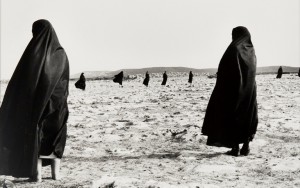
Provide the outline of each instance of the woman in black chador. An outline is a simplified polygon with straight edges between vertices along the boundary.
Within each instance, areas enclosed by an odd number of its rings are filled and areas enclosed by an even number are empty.
[[[193,80],[193,75],[192,71],[190,71],[189,76],[189,77],[188,81],[191,85]]]
[[[148,71],[147,71],[145,75],[145,80],[144,78],[143,84],[148,87],[148,84],[150,79]]]
[[[85,83],[86,79],[85,78],[84,73],[81,73],[79,80],[75,83],[75,87],[80,89],[85,90],[86,84]]]
[[[118,83],[121,85],[122,85],[123,77],[123,71],[120,72],[120,73],[114,76],[113,82]]]
[[[283,73],[283,70],[281,66],[280,66],[278,70],[278,72],[276,78],[281,78]]]
[[[162,85],[166,85],[167,80],[168,76],[167,77],[166,70],[163,74],[163,80],[161,84]]]
[[[208,136],[207,145],[232,148],[232,150],[227,154],[238,156],[239,151],[241,155],[248,155],[250,151],[249,146],[249,142],[253,139],[257,129],[258,121],[256,95],[256,83],[255,79],[256,71],[256,58],[254,49],[249,31],[244,27],[240,26],[233,29],[232,34],[232,41],[231,43],[225,52],[219,64],[216,84],[208,104],[201,133]],[[240,152],[239,150],[239,143],[244,143]]]
[[[298,75],[300,78],[300,69],[299,67]]]
[[[55,160],[53,160],[51,165],[58,166],[60,158],[62,158],[65,146],[67,129],[66,123],[68,118],[68,107],[67,103],[69,79],[69,65],[67,56],[63,48],[60,44],[51,23],[46,20],[39,20],[33,23],[32,30],[33,36],[22,56],[8,84],[0,111],[0,175],[10,175],[16,177],[33,177],[34,179],[41,178],[39,169],[41,164],[39,157],[44,156],[54,156]],[[49,165],[50,161],[45,159],[42,165]],[[58,178],[56,174],[52,174],[54,179]]]

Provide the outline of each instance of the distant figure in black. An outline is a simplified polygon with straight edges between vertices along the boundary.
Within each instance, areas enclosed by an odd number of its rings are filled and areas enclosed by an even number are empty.
[[[188,81],[191,85],[193,80],[193,75],[192,71],[190,71],[189,76],[189,77]]]
[[[300,78],[300,69],[299,67],[298,75]]]
[[[145,80],[144,78],[143,84],[148,87],[148,84],[150,79],[148,71],[147,71],[145,75]]]
[[[208,137],[207,141],[207,145],[212,146],[233,148],[227,154],[235,156],[242,155],[248,155],[250,151],[249,146],[249,142],[252,141],[256,132],[258,123],[257,105],[256,96],[256,83],[255,79],[256,73],[256,57],[250,34],[247,28],[240,26],[233,29],[232,34],[232,41],[221,59],[218,69],[218,74],[215,87],[213,91],[207,107],[202,129],[202,133]],[[243,147],[239,151],[239,144],[243,142]]]
[[[275,78],[281,78],[283,73],[283,70],[281,66],[280,66],[278,70],[277,77]]]
[[[79,89],[85,90],[86,84],[85,83],[86,79],[85,78],[84,73],[81,73],[79,80],[75,83],[75,87]]]
[[[163,80],[161,85],[166,85],[167,80],[168,76],[167,77],[166,70],[163,74]]]
[[[122,86],[123,76],[123,71],[120,72],[120,73],[114,76],[113,82],[118,83]]]

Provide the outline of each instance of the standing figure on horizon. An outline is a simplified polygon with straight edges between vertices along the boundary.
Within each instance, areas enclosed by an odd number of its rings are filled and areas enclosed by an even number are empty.
[[[150,79],[148,71],[147,71],[145,75],[145,80],[144,78],[143,84],[148,87],[148,84]]]
[[[283,71],[282,67],[280,66],[278,70],[278,72],[276,78],[280,78],[279,79],[282,77]]]
[[[298,75],[300,78],[300,69],[299,67]]]
[[[81,73],[79,80],[75,83],[75,87],[80,89],[85,90],[86,84],[85,85],[86,80],[84,74],[85,73]]]
[[[35,181],[41,181],[41,170],[42,166],[51,165],[53,179],[59,179],[59,168],[60,160],[63,155],[66,142],[67,130],[66,122],[69,114],[67,101],[69,84],[69,62],[65,51],[60,44],[55,31],[50,22],[46,20],[38,20],[33,23],[32,30],[33,37],[26,48],[8,84],[0,110],[0,175],[7,175],[17,177],[28,177]],[[49,159],[41,161],[42,156],[47,156]]]
[[[163,80],[161,84],[162,85],[166,85],[167,79],[168,77],[166,71],[163,73]]]
[[[192,71],[190,71],[189,76],[189,77],[188,81],[191,85],[193,80],[193,75]]]
[[[212,146],[233,148],[227,154],[235,156],[242,155],[248,155],[250,151],[249,146],[249,142],[252,141],[257,130],[258,120],[256,95],[256,83],[255,79],[256,73],[256,57],[250,34],[247,28],[240,26],[232,29],[232,42],[228,47],[220,61],[218,69],[218,74],[215,87],[210,98],[207,108],[202,129],[202,133],[208,137],[207,141],[207,145]],[[243,143],[243,147],[239,151],[239,144]]]
[[[120,83],[118,84],[122,86],[123,76],[123,71],[120,72],[120,73],[114,76],[113,82],[118,83]]]

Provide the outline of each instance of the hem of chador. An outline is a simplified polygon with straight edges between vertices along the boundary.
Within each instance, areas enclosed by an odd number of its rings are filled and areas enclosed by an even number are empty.
[[[206,143],[206,145],[211,146],[217,147],[221,147],[232,148],[233,147],[233,143],[232,145],[224,144],[220,143],[222,142],[214,142],[212,143]]]
[[[62,158],[57,156],[59,155],[55,154],[57,153],[52,152],[49,154],[40,154],[39,153],[38,158],[43,157],[47,157],[45,159],[50,159],[52,158],[51,157],[56,158]],[[50,157],[51,158],[47,158],[48,157]]]
[[[222,147],[231,148],[235,146],[236,144],[232,141],[227,142],[223,140],[218,139],[211,136],[206,135],[204,136],[207,136],[207,140],[206,145],[211,146],[218,147]],[[239,144],[241,144],[240,142]]]
[[[0,176],[10,176],[16,178],[31,178],[33,175],[26,174],[20,173],[7,172],[7,173],[0,172]]]

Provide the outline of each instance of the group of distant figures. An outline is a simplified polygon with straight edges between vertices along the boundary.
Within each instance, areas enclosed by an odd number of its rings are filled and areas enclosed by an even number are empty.
[[[63,156],[67,138],[67,122],[69,115],[68,105],[69,85],[69,62],[65,50],[60,44],[55,31],[50,22],[46,20],[39,20],[34,22],[31,30],[33,37],[24,52],[7,86],[0,110],[0,175],[19,177],[28,177],[34,181],[41,181],[41,172],[42,166],[52,165],[52,179],[59,179],[59,172],[60,160]],[[253,140],[256,133],[258,122],[258,116],[256,82],[256,57],[250,34],[247,28],[240,26],[232,29],[232,41],[227,48],[222,57],[219,64],[215,86],[208,102],[202,127],[201,133],[207,137],[206,145],[231,148],[227,154],[234,156],[247,156],[250,151],[249,142]],[[84,74],[82,73],[79,80],[74,85],[79,88],[86,89]],[[122,85],[123,71],[112,80]],[[148,86],[150,78],[147,71],[143,84]],[[168,76],[165,71],[163,75],[162,85],[166,85]],[[190,71],[189,82],[192,83],[193,75]],[[278,79],[282,74],[282,67],[278,72]],[[238,144],[243,144],[241,151]]]
[[[75,87],[79,89],[85,90],[86,84],[86,80],[84,74],[85,73],[81,73],[79,80],[75,83]],[[118,83],[122,86],[124,75],[122,70],[120,73],[114,76],[113,81],[113,82]],[[148,87],[149,81],[150,81],[150,77],[148,71],[147,71],[145,75],[145,77],[143,81],[143,84]],[[166,70],[163,74],[163,80],[161,84],[162,85],[166,85],[168,77],[167,72],[166,74]],[[189,73],[188,83],[192,84],[194,74],[193,76],[193,74],[191,70]]]
[[[85,90],[86,84],[86,80],[84,76],[84,73],[81,73],[79,80],[75,83],[75,87],[80,89]],[[123,81],[124,75],[122,70],[120,73],[114,76],[113,81],[113,82],[118,83],[120,84],[121,86]],[[150,77],[148,71],[147,71],[145,75],[145,77],[143,81],[143,84],[148,87],[149,81],[150,81]],[[168,77],[166,70],[163,74],[163,80],[161,84],[162,85],[166,85]],[[282,67],[280,66],[277,72],[277,74],[276,78],[279,79],[282,77],[283,71]],[[194,74],[193,76],[193,74],[191,70],[189,73],[188,83],[192,84]],[[298,75],[300,78],[300,67],[299,69]]]
[[[278,69],[276,78],[278,79],[282,78],[283,73],[283,69],[281,65]],[[300,69],[299,67],[298,75],[300,78]]]

